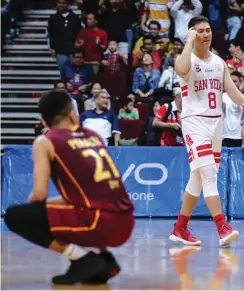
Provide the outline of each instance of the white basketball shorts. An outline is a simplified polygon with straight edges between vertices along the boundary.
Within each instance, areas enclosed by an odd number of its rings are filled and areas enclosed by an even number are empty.
[[[222,117],[212,118],[208,117],[196,116],[190,116],[182,119],[182,130],[184,139],[186,143],[191,172],[198,168],[216,163],[219,169],[220,158],[221,154],[222,140],[223,120]]]

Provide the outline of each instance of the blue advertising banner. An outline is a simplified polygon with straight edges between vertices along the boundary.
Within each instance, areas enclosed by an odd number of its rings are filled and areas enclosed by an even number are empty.
[[[177,216],[181,207],[183,194],[189,177],[190,171],[186,149],[183,147],[110,147],[110,153],[119,169],[128,192],[131,199],[134,202],[137,216]],[[226,214],[227,208],[227,202],[228,154],[228,150],[224,149],[221,156],[221,164],[218,176],[218,185],[224,213]],[[211,216],[205,204],[202,194],[193,215],[196,216]]]
[[[129,195],[135,206],[135,216],[163,216],[167,217],[172,216],[177,216],[181,207],[183,193],[189,177],[189,165],[185,147],[110,147],[109,151],[120,172],[127,189]],[[33,166],[32,155],[30,146],[9,146],[4,149],[3,164],[3,172],[2,215],[9,205],[13,204],[26,202],[29,194],[32,189],[32,176]],[[224,149],[222,153],[221,165],[218,177],[218,186],[224,212],[226,215],[227,205],[228,151]],[[202,195],[193,214],[195,216],[211,216],[205,204]],[[58,194],[55,186],[50,182],[49,196],[53,197]]]
[[[244,149],[237,149],[234,148],[230,150],[229,159],[229,177],[230,181],[229,186],[229,199],[228,212],[229,216],[230,216],[234,218],[244,218]]]
[[[2,160],[2,196],[1,215],[5,214],[6,208],[11,205],[25,203],[27,202],[28,197],[32,190],[33,182],[33,169],[32,150],[32,146],[8,146],[4,148],[4,152]],[[49,197],[60,195],[57,190],[55,185],[51,181],[49,187]]]

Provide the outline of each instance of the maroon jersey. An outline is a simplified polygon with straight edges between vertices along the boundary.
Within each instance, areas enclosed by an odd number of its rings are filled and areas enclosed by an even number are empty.
[[[133,206],[122,182],[120,174],[117,168],[109,154],[100,137],[95,133],[82,127],[78,127],[73,131],[62,129],[51,129],[46,133],[46,137],[52,142],[55,150],[55,155],[54,159],[51,163],[51,175],[54,182],[60,193],[67,202],[72,204],[76,207],[84,207],[118,212],[129,211],[133,211]]]

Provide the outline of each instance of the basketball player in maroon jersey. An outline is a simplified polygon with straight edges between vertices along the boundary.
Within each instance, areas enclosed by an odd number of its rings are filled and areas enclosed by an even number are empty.
[[[61,90],[53,90],[42,96],[39,103],[39,107],[45,127],[49,128],[46,134],[38,137],[33,144],[34,174],[34,180],[33,189],[27,204],[12,206],[6,210],[5,221],[10,230],[24,238],[38,245],[60,253],[70,259],[71,263],[66,274],[54,277],[52,280],[54,284],[97,283],[105,282],[119,272],[119,266],[111,253],[106,251],[106,247],[117,247],[125,243],[131,235],[134,225],[133,207],[121,179],[120,174],[101,139],[96,133],[79,126],[79,122],[72,106],[72,100],[66,92]],[[49,199],[47,198],[49,178],[51,177],[60,193],[60,197]]]

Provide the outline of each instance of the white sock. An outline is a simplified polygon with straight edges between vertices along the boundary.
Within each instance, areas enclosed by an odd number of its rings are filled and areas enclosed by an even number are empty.
[[[86,249],[77,245],[73,244],[69,244],[66,248],[63,253],[63,255],[67,257],[71,260],[77,260],[82,257],[89,253],[89,250]]]
[[[98,248],[90,248],[90,250],[96,254],[100,254],[101,252],[102,251]]]

